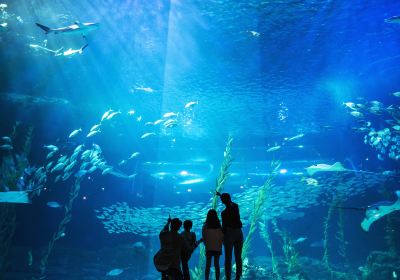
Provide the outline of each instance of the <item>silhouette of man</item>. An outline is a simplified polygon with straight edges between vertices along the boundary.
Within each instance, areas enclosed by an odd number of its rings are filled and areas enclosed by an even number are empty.
[[[221,214],[222,220],[222,228],[224,235],[225,262],[225,274],[226,280],[231,280],[232,262],[232,250],[234,250],[235,259],[236,265],[236,280],[239,280],[242,274],[242,252],[243,242],[242,223],[240,219],[240,216],[238,204],[231,201],[231,196],[227,193],[220,194],[220,198],[225,207]]]
[[[183,245],[183,238],[178,232],[182,224],[182,222],[177,218],[173,219],[169,218],[167,223],[164,227],[159,236],[161,247],[160,251],[156,254],[154,258],[154,262],[158,271],[162,272],[162,280],[167,279],[180,280],[183,278],[180,264],[181,260],[181,253]],[[171,226],[171,229],[168,227]]]

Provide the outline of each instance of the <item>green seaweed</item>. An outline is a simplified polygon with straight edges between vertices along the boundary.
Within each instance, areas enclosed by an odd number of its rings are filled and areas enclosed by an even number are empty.
[[[272,268],[272,272],[274,279],[278,280],[282,279],[281,275],[279,274],[278,263],[273,250],[272,245],[272,241],[269,234],[268,229],[268,222],[269,221],[265,220],[263,221],[259,221],[260,235],[264,240],[266,243],[269,250],[271,256]]]
[[[69,200],[65,207],[64,218],[60,222],[57,230],[53,235],[48,245],[47,249],[45,253],[42,257],[40,265],[40,277],[44,277],[47,269],[48,263],[48,259],[52,251],[56,241],[61,238],[65,235],[66,225],[71,221],[72,217],[72,208],[74,201],[77,197],[79,193],[80,189],[81,177],[78,177],[75,181],[71,188],[69,196]]]
[[[334,199],[330,205],[328,211],[327,215],[324,220],[323,225],[323,235],[324,233],[323,242],[323,247],[324,251],[323,255],[322,262],[325,268],[331,275],[331,279],[353,279],[353,274],[334,270],[330,264],[329,259],[329,253],[328,249],[329,237],[330,222],[332,218],[334,210],[338,208],[338,204],[339,206],[341,202],[340,196],[339,198]],[[338,232],[335,237],[339,240],[339,247],[338,254],[342,256],[346,262],[347,258],[346,255],[344,234],[343,217],[341,219],[339,214],[338,228]]]
[[[30,152],[33,132],[33,128],[29,127],[25,136],[25,140],[22,149],[18,149],[18,147],[14,147],[14,149],[2,157],[0,167],[0,187],[7,186],[12,191],[18,190],[17,183],[18,178],[22,176],[25,168],[29,166],[28,156]],[[7,265],[8,254],[16,228],[16,208],[14,204],[6,203],[1,203],[0,206],[0,280]],[[16,122],[13,127],[10,138],[14,144],[17,140],[20,123]],[[6,189],[0,189],[0,191],[6,191]]]
[[[231,154],[233,138],[229,136],[224,152],[224,158],[220,170],[219,174],[216,180],[216,184],[215,189],[211,192],[213,196],[211,204],[211,208],[216,210],[218,205],[218,197],[217,193],[222,193],[226,182],[229,177],[229,169],[233,161],[233,158]],[[204,246],[200,246],[200,253],[198,266],[191,270],[191,275],[194,280],[200,280],[203,275],[205,267],[205,250]]]
[[[290,274],[294,272],[298,272],[300,269],[300,265],[298,259],[299,254],[298,253],[294,246],[294,244],[287,231],[283,231],[279,228],[276,220],[274,219],[272,223],[274,227],[274,231],[281,237],[283,245],[282,246],[283,254],[284,252],[285,263],[287,267],[287,272]]]
[[[5,204],[1,203],[0,206],[0,279],[6,279],[3,278],[5,271],[7,265],[9,249],[10,249],[12,241],[16,227],[16,210],[14,204]]]
[[[263,213],[265,203],[267,199],[267,195],[270,190],[273,186],[273,181],[275,177],[280,166],[280,161],[271,161],[271,168],[272,170],[270,174],[267,178],[263,185],[258,192],[258,196],[253,208],[250,219],[250,228],[243,245],[242,258],[244,260],[247,258],[250,252],[251,243],[253,236],[254,232],[256,231],[257,225]]]

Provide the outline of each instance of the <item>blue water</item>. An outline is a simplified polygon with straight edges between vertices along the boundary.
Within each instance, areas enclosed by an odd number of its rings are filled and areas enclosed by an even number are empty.
[[[400,126],[400,97],[393,93],[400,91],[400,24],[385,22],[388,18],[400,14],[400,4],[393,1],[176,1],[67,1],[26,1],[14,0],[0,5],[0,136],[11,136],[13,149],[1,148],[0,155],[2,173],[0,191],[29,190],[30,204],[0,203],[3,218],[0,225],[8,224],[6,210],[15,211],[15,228],[8,243],[0,232],[0,243],[8,244],[1,247],[0,279],[159,279],[151,259],[159,248],[158,234],[169,214],[194,221],[194,230],[199,236],[224,156],[224,150],[229,136],[233,137],[230,175],[224,188],[240,206],[246,238],[252,220],[251,215],[261,187],[268,177],[272,175],[274,184],[268,191],[260,220],[267,224],[275,257],[279,265],[279,275],[272,276],[273,259],[259,228],[253,235],[245,279],[390,279],[399,273],[400,225],[399,212],[394,212],[373,224],[367,234],[360,227],[365,210],[340,209],[335,207],[365,208],[379,201],[395,201],[400,179]],[[57,175],[68,173],[64,170],[51,172],[55,164],[45,172],[47,183],[28,185],[28,175],[23,175],[26,185],[18,188],[18,163],[10,174],[6,172],[11,160],[37,169],[65,155],[70,158],[75,148],[82,144],[82,149],[68,179],[55,182]],[[46,268],[41,272],[41,261],[68,205],[69,194],[77,179],[75,175],[85,161],[80,155],[86,150],[93,150],[93,143],[100,147],[99,159],[93,172],[84,174],[77,197],[72,203],[72,218],[50,252]],[[68,26],[77,21],[100,23],[99,28],[87,34],[47,34],[34,23],[56,28]],[[298,255],[299,268],[294,272],[288,272],[280,233],[288,234]],[[320,172],[310,176],[305,168],[317,164],[333,164],[341,162],[346,171]],[[367,259],[375,250],[380,252],[382,271],[371,271]],[[22,154],[24,142],[29,128],[33,129],[29,154]],[[389,145],[383,144],[387,136],[380,134],[364,139],[372,129],[376,132],[390,130]],[[49,152],[42,146],[51,144],[59,148],[52,159],[45,159]],[[327,228],[328,240],[324,246],[324,222],[330,208],[332,215]],[[191,270],[198,266],[200,254],[196,249],[190,263]],[[99,132],[93,137],[86,136],[94,124],[102,124]],[[104,113],[110,109],[118,113],[108,120],[100,121]],[[82,52],[69,56],[64,52],[71,48],[76,50],[88,44]],[[276,160],[282,163],[276,173],[272,173],[271,162]],[[106,275],[114,268],[124,269],[118,276]],[[323,260],[324,252],[329,254],[330,272]],[[347,248],[345,257],[337,251],[343,245]],[[69,138],[70,132],[82,128],[76,137]],[[342,225],[345,239],[336,238]],[[62,207],[48,207],[50,201],[58,202]],[[14,138],[12,133],[15,122],[19,123]],[[178,116],[163,117],[169,111]],[[108,167],[119,175],[103,171]],[[40,195],[32,193],[37,187],[41,190]],[[123,223],[113,219],[123,216]],[[110,218],[110,228],[103,224]],[[294,242],[301,237],[307,238],[302,242]],[[349,278],[340,278],[339,271]]]

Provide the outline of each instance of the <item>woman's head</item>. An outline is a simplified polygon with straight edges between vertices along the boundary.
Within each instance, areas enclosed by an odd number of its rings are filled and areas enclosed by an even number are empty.
[[[210,209],[207,214],[206,223],[207,228],[221,228],[221,224],[217,214],[216,210],[212,209]]]

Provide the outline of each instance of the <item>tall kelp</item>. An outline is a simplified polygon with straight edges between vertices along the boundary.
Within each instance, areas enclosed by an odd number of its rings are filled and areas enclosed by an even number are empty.
[[[2,139],[5,143],[2,148],[8,147],[1,158],[0,169],[0,192],[17,191],[25,192],[28,185],[20,178],[24,178],[24,173],[30,173],[28,157],[30,153],[33,130],[31,127],[28,128],[20,145],[16,145],[19,139],[20,122],[18,122],[13,126],[13,130],[10,137],[3,137]],[[7,265],[8,255],[16,227],[16,213],[15,204],[11,203],[0,203],[0,279],[4,279],[2,276]]]
[[[322,261],[325,268],[331,275],[331,279],[349,279],[347,280],[355,279],[353,274],[350,272],[343,272],[335,270],[331,265],[329,259],[330,258],[329,253],[329,234],[331,230],[331,222],[333,217],[334,211],[341,208],[342,199],[339,196],[333,200],[328,209],[327,215],[324,220],[323,225],[323,256]],[[346,255],[344,233],[344,223],[342,214],[339,210],[336,238],[339,243],[338,253],[344,260],[346,266],[347,257]]]
[[[277,172],[281,164],[279,161],[271,161],[271,172],[264,183],[262,187],[260,188],[256,202],[254,204],[253,211],[250,218],[250,228],[243,245],[242,258],[245,261],[248,256],[250,252],[250,247],[254,232],[256,231],[257,225],[262,215],[265,208],[265,201],[266,203],[268,193],[273,186],[273,182],[278,172]]]
[[[266,242],[269,252],[271,256],[272,270],[273,279],[280,280],[282,279],[282,277],[279,273],[278,264],[277,258],[275,257],[275,253],[272,246],[272,240],[269,233],[268,220],[264,220],[259,222],[260,231],[260,235],[262,239]]]
[[[216,180],[216,184],[215,189],[212,193],[213,196],[211,204],[211,209],[217,209],[218,199],[217,193],[221,193],[223,192],[226,181],[229,177],[229,169],[233,161],[233,157],[232,157],[231,153],[233,138],[229,135],[225,149],[224,154],[224,158],[222,164],[220,168],[219,174]],[[192,277],[194,280],[198,280],[202,279],[203,274],[205,266],[205,250],[204,245],[200,244],[200,254],[198,266],[191,271]]]
[[[48,263],[48,259],[52,251],[56,241],[61,238],[65,235],[66,225],[71,221],[72,217],[72,207],[75,200],[78,196],[80,189],[80,185],[82,177],[77,177],[74,183],[71,188],[69,195],[69,200],[65,207],[64,218],[60,222],[57,230],[53,235],[48,245],[47,249],[45,253],[42,257],[40,265],[40,269],[41,279],[44,277],[46,272]]]

